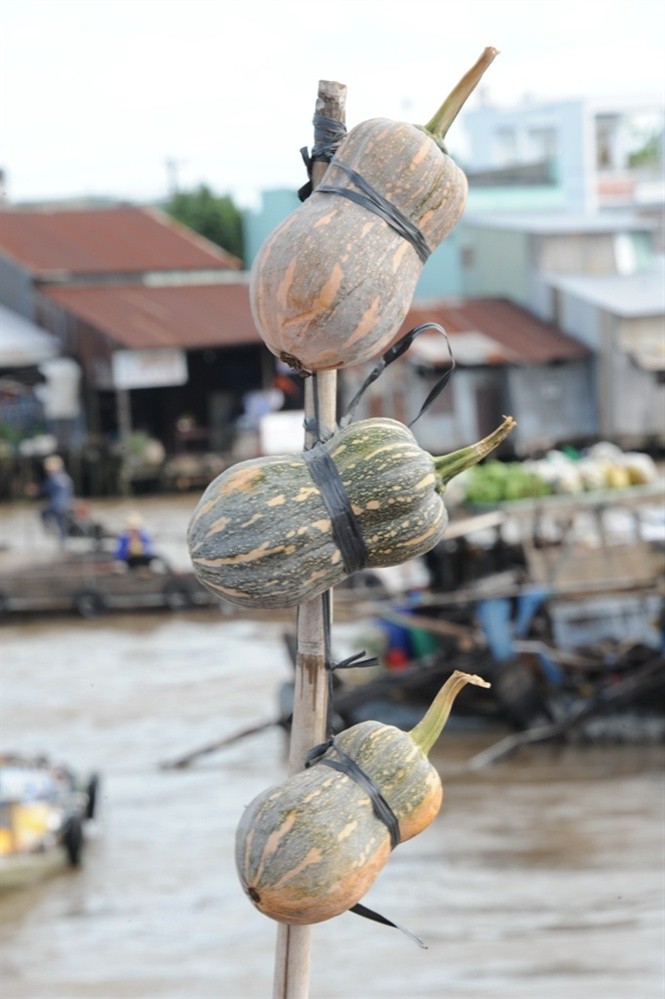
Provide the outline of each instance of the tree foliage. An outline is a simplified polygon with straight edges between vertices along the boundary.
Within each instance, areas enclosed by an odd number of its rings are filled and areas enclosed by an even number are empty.
[[[244,259],[242,216],[240,211],[228,195],[217,195],[204,183],[192,191],[175,192],[165,206],[165,211],[175,219],[239,258]]]
[[[644,138],[640,147],[634,150],[629,154],[628,161],[630,166],[636,168],[642,166],[657,166],[662,156],[662,136],[654,134]]]

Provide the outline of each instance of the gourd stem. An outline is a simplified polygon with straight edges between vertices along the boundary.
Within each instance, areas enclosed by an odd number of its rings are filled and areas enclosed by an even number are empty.
[[[479,676],[465,673],[460,671],[454,671],[437,694],[424,717],[409,733],[411,738],[426,757],[438,738],[449,716],[455,698],[467,683],[489,688],[490,684]]]
[[[499,50],[492,47],[487,47],[474,65],[462,78],[448,96],[431,120],[424,126],[424,130],[431,134],[434,138],[442,140],[468,98],[479,83],[486,70],[497,55]]]
[[[464,470],[471,467],[480,461],[500,445],[516,425],[515,420],[509,416],[505,416],[502,423],[490,434],[478,442],[465,448],[456,451],[450,454],[433,458],[439,489],[443,489],[447,482]]]

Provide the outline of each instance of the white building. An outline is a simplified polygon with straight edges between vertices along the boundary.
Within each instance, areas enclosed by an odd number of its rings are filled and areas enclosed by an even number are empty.
[[[487,103],[465,112],[463,120],[469,143],[466,166],[473,186],[473,176],[484,174],[483,184],[491,186],[491,174],[546,164],[550,183],[562,194],[562,210],[572,213],[593,213],[601,209],[630,208],[652,209],[665,203],[665,191],[663,142],[665,107],[661,98],[599,100],[573,99],[543,103],[527,100],[515,107],[500,108]]]

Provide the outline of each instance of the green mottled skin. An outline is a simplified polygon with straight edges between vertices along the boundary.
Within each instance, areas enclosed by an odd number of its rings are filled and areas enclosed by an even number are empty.
[[[245,810],[236,834],[236,863],[242,886],[258,910],[279,921],[294,923],[315,923],[342,913],[359,901],[372,884],[391,853],[389,830],[374,814],[368,794],[346,775],[319,763],[260,794]],[[443,792],[439,775],[406,732],[374,721],[360,723],[337,736],[335,742],[374,780],[399,822],[402,841],[425,829],[439,811]],[[325,754],[336,759],[332,749]]]
[[[293,607],[340,583],[347,575],[332,533],[328,512],[301,454],[259,458],[237,464],[216,478],[203,494],[190,523],[188,541],[193,567],[198,579],[214,593],[239,606],[267,608]],[[385,418],[356,422],[341,430],[325,445],[337,467],[363,535],[371,567],[394,566],[426,553],[440,540],[448,519],[438,486],[433,458],[418,445],[410,431],[402,424]]]

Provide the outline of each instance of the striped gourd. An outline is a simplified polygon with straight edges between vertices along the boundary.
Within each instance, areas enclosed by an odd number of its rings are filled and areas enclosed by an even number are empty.
[[[259,608],[284,608],[294,606],[340,583],[348,574],[320,488],[315,483],[303,454],[262,457],[241,462],[222,473],[208,486],[194,512],[187,535],[192,564],[199,581],[219,597],[240,606]],[[408,428],[391,419],[372,419],[353,423],[339,431],[323,446],[335,465],[366,547],[368,567],[395,566],[430,551],[441,538],[448,520],[441,493],[447,481],[488,454],[507,436],[515,422],[508,416],[493,433],[476,444],[442,457],[433,457],[419,446]]]
[[[343,140],[320,185],[266,240],[251,266],[250,301],[255,323],[269,349],[300,372],[340,368],[374,358],[390,345],[405,318],[428,251],[434,250],[455,226],[466,204],[467,182],[464,173],[446,153],[443,141],[446,131],[497,51],[488,48],[425,128],[382,118],[369,119],[353,128]],[[425,246],[399,232],[378,212],[352,199],[363,195],[363,183],[388,202],[422,236]],[[339,193],[325,190],[332,185]]]
[[[308,924],[331,918],[354,906],[371,886],[390,855],[392,845],[388,826],[374,813],[369,793],[348,775],[319,763],[262,792],[249,804],[241,818],[236,835],[236,865],[243,889],[259,911],[283,923]],[[448,718],[453,699],[466,683],[490,686],[481,678],[456,671],[444,685],[423,719],[410,733],[375,721],[361,722],[337,736],[334,742],[373,782],[397,820],[401,842],[423,831],[438,814],[444,795],[439,773],[426,757]],[[335,747],[325,753],[337,760]]]

